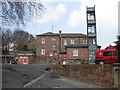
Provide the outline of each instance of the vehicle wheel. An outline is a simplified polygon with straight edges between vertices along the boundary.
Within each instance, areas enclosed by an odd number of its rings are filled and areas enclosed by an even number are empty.
[[[105,62],[104,61],[100,61],[99,64],[105,64]]]

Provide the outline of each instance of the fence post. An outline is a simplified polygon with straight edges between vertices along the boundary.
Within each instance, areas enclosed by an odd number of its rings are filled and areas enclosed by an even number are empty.
[[[113,88],[117,88],[120,89],[120,63],[114,63],[113,66]]]

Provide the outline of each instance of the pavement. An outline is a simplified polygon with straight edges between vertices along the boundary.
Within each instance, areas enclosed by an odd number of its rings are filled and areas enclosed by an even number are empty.
[[[46,71],[49,67],[51,65],[45,64],[35,64],[23,65],[9,64],[5,64],[3,65],[2,66],[2,88],[101,88],[101,87],[96,85],[90,84],[86,82],[82,81],[80,81],[66,77],[61,76],[50,73],[51,72]]]

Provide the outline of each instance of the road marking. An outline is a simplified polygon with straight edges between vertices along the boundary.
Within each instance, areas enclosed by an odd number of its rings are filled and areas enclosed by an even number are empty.
[[[44,74],[40,76],[28,83],[24,85],[24,87],[28,87],[28,86],[32,85],[40,79],[46,75],[47,74]]]

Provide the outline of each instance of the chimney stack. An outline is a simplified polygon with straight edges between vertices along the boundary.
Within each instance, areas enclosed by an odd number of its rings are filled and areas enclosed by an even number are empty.
[[[60,29],[59,31],[60,35],[62,31]]]

